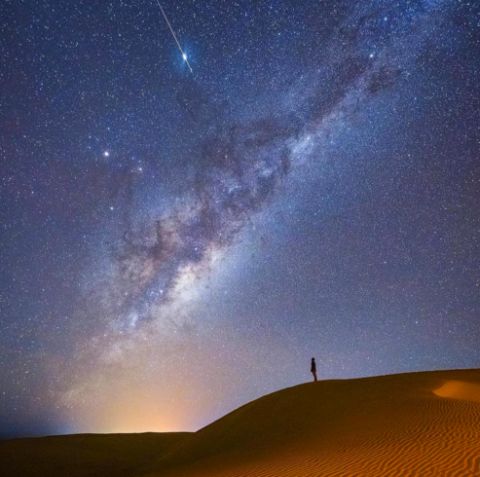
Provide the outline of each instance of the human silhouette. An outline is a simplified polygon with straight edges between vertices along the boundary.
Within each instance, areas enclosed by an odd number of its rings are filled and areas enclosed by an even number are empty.
[[[311,372],[313,376],[314,380],[314,382],[317,382],[317,372],[315,358],[312,357],[311,362]]]

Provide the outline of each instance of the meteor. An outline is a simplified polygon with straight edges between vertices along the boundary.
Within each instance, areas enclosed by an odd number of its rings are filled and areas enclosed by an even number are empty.
[[[160,2],[160,0],[156,0],[156,2],[168,27],[174,39],[181,54],[182,58],[187,65],[191,73],[193,73],[193,70],[189,62],[187,54],[186,54],[182,48],[176,35],[164,10]]]

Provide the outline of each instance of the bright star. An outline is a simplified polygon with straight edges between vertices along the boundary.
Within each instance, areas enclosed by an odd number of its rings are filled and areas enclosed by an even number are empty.
[[[104,158],[105,157],[109,157],[110,156],[110,152],[107,150],[106,149],[103,153]]]

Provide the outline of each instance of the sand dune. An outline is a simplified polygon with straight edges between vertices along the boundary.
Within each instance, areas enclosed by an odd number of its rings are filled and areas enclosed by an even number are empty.
[[[148,475],[175,477],[185,476],[200,477],[346,476],[480,476],[480,371],[461,370],[397,375],[354,380],[328,381],[301,385],[266,396],[246,405],[189,437],[174,451],[160,459]]]
[[[326,381],[300,385],[265,396],[242,407],[193,434],[129,436],[127,441],[120,445],[125,436],[85,436],[81,453],[74,437],[49,438],[50,454],[42,454],[38,449],[46,444],[45,439],[13,441],[0,444],[0,472],[6,455],[10,455],[10,466],[3,475],[83,475],[171,477],[233,477],[396,476],[480,476],[480,371],[475,370],[415,373],[351,380]],[[38,473],[14,473],[12,463],[20,452],[27,452],[42,464]],[[76,455],[76,473],[68,473],[68,455]],[[117,462],[112,466],[113,456],[123,459],[123,467]],[[58,461],[64,462],[64,467],[58,468]],[[112,439],[109,449],[105,439]]]

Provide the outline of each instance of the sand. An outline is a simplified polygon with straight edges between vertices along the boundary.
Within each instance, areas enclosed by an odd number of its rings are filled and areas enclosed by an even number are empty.
[[[143,433],[139,434],[84,434],[8,440],[0,442],[0,477],[7,477],[114,477],[119,476],[130,477],[138,475],[139,469],[145,462],[150,462],[174,447],[188,435],[188,433]]]
[[[444,384],[437,389],[434,390],[434,394],[441,397],[476,402],[480,402],[480,384],[477,384],[469,382],[453,380],[447,380]]]
[[[117,468],[107,473],[79,473],[75,475],[126,475],[168,477],[240,477],[391,476],[480,476],[480,370],[460,370],[406,374],[351,380],[324,381],[299,385],[266,396],[247,404],[208,426],[193,434],[172,435],[164,442],[158,435],[158,452],[140,453],[137,446],[137,456],[129,456],[128,474]],[[73,475],[50,472],[29,475]],[[0,443],[0,470],[4,454]],[[21,472],[0,475],[26,475]],[[90,464],[89,472],[96,471]]]

